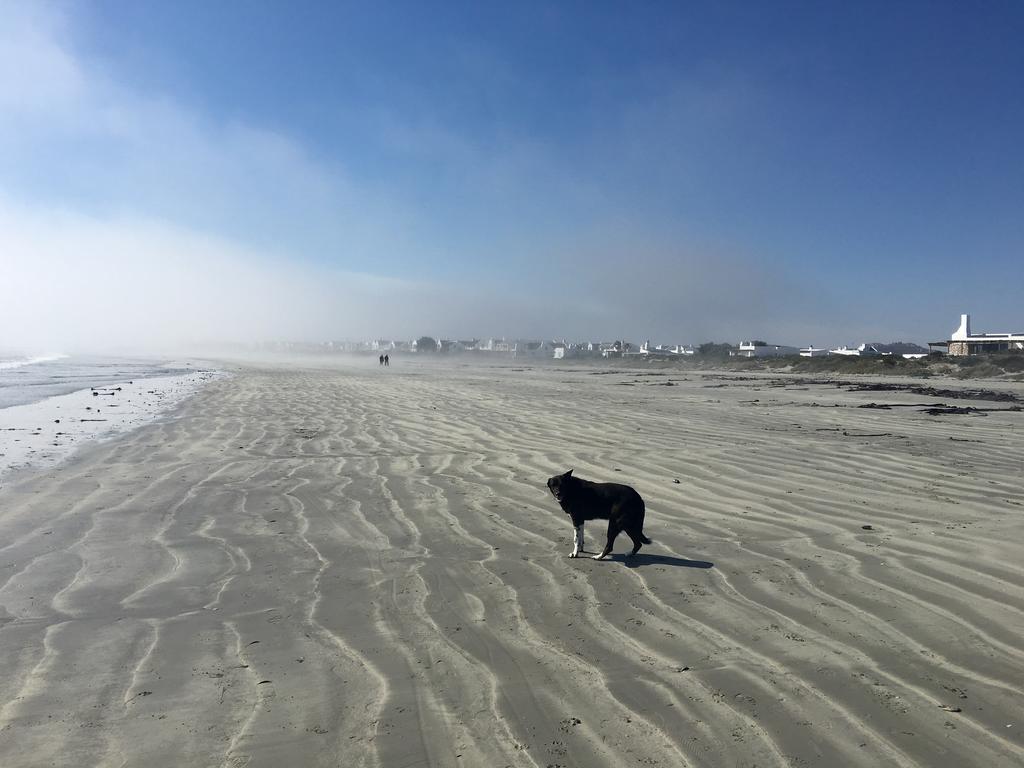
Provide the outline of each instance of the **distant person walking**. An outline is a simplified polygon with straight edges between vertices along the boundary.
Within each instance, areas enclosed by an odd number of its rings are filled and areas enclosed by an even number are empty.
[[[389,355],[385,353],[384,358],[384,363],[385,367],[389,367],[390,362],[389,359]]]
[[[385,364],[385,357],[382,353],[379,357],[379,365],[382,366]]]

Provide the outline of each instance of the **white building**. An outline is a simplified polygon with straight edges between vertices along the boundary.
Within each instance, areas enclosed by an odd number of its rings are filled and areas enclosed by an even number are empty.
[[[618,340],[610,342],[599,342],[599,349],[602,356],[606,358],[615,357],[620,357],[623,353],[632,351],[633,345],[628,342]]]
[[[812,345],[801,349],[799,351],[800,356],[813,358],[814,357],[821,357],[829,355],[829,350],[825,348],[816,348]]]
[[[844,346],[829,351],[829,354],[844,356],[878,356],[882,354],[874,345],[862,344],[855,348]]]
[[[742,341],[735,354],[740,357],[754,358],[755,357],[773,357],[797,355],[799,351],[796,347],[781,345],[773,345],[762,342],[748,341]]]
[[[1016,333],[985,333],[981,334],[971,333],[970,314],[962,314],[959,327],[955,330],[946,345],[950,356],[961,356],[1000,352],[1019,352],[1024,351],[1024,332]]]
[[[693,355],[695,352],[694,348],[686,345],[669,345],[661,344],[652,346],[650,341],[647,340],[640,345],[638,354],[642,355],[657,356],[664,356]]]

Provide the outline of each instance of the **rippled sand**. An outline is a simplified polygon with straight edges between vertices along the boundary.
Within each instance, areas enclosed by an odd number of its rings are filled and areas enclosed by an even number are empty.
[[[656,375],[581,366],[444,366],[397,359],[391,367],[252,368],[211,384],[169,418],[88,450],[60,467],[19,476],[0,490],[0,764],[4,766],[681,766],[1015,766],[1024,762],[1024,412],[931,417],[915,409],[857,409],[858,403],[920,401],[901,394],[853,393],[832,385],[679,373]],[[646,532],[656,541],[629,564],[623,536],[614,561],[570,560],[571,527],[543,486],[547,476],[571,467],[583,478],[630,482],[648,501]],[[600,525],[590,523],[586,548],[599,544]]]

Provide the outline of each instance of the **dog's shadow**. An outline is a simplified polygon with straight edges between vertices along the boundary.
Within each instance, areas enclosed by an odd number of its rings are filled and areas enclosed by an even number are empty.
[[[656,565],[703,569],[708,569],[714,567],[714,563],[709,561],[687,559],[673,556],[642,553],[638,553],[632,556],[624,554],[613,554],[605,559],[622,563],[629,568],[652,565]]]

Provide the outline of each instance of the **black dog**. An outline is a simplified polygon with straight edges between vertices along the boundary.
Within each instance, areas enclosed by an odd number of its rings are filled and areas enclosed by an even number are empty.
[[[645,507],[642,497],[631,486],[615,483],[597,483],[572,477],[572,469],[564,474],[551,477],[546,484],[564,512],[570,516],[574,529],[574,545],[570,557],[578,557],[583,548],[584,521],[595,519],[609,519],[607,541],[603,551],[592,559],[601,560],[610,554],[615,539],[620,532],[625,531],[632,540],[634,545],[630,555],[636,554],[643,544],[650,544],[651,540],[643,534]]]

